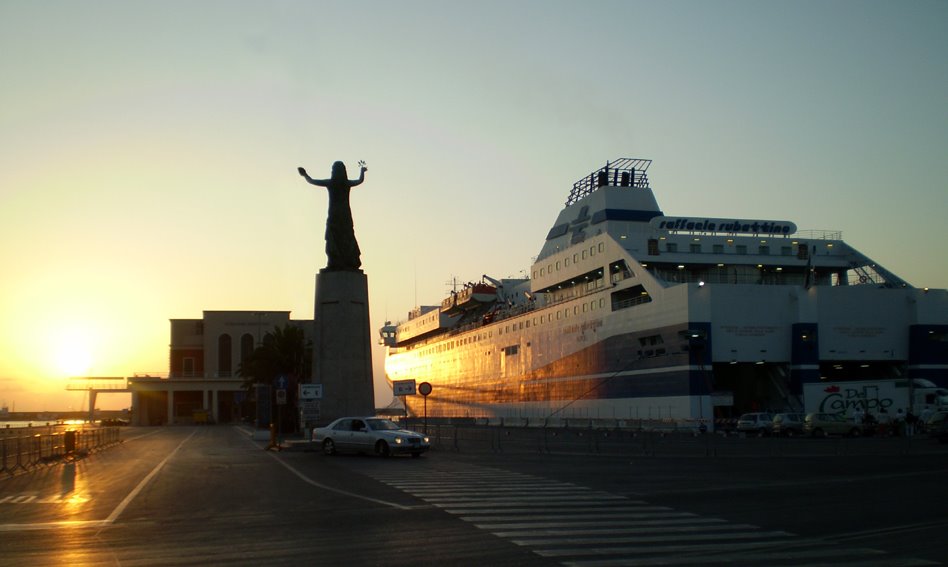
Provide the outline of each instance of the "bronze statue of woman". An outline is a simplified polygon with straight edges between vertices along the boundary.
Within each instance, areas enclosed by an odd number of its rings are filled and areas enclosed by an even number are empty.
[[[360,251],[355,237],[349,199],[349,190],[363,182],[366,169],[364,162],[360,161],[360,174],[358,180],[349,180],[344,163],[337,160],[332,167],[331,179],[312,179],[301,166],[297,171],[311,184],[327,188],[329,193],[328,215],[325,235],[328,260],[326,270],[339,270],[358,271],[361,265]]]

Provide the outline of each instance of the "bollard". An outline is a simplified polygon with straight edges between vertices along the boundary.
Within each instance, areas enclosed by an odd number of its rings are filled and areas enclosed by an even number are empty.
[[[276,448],[279,452],[280,447],[277,441],[277,437],[276,424],[271,423],[269,427],[270,438],[269,443],[265,450],[269,450],[272,448]]]
[[[77,430],[68,430],[64,432],[64,449],[66,454],[71,454],[76,451],[77,441]]]

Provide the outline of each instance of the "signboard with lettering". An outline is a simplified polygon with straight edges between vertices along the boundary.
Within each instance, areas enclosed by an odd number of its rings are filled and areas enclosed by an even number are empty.
[[[796,225],[790,221],[758,220],[711,218],[693,218],[659,216],[651,219],[649,224],[655,228],[672,231],[703,232],[710,232],[734,234],[740,233],[747,234],[785,235],[794,234],[797,230]]]

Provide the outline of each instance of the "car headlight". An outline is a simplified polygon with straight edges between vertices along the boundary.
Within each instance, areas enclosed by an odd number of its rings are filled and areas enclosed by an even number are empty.
[[[403,443],[403,438],[401,437],[395,437],[394,439],[395,443],[399,445]]]
[[[425,443],[429,443],[429,437],[425,436],[424,438],[423,436],[423,439]]]

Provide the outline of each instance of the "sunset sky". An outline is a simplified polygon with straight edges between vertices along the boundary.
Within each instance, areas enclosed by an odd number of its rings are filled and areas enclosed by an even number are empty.
[[[301,179],[295,169],[303,165],[313,177],[328,177],[333,160],[344,160],[354,178],[360,158],[369,164],[365,183],[352,192],[353,215],[369,285],[373,333],[386,320],[403,320],[414,305],[440,303],[453,276],[463,281],[525,275],[576,180],[617,157],[654,159],[648,176],[666,215],[786,219],[803,229],[840,230],[846,241],[915,286],[948,287],[948,35],[948,2],[940,1],[587,1],[407,2],[105,1],[94,2],[3,0],[0,11],[0,400],[20,411],[81,409],[82,395],[63,391],[68,375],[119,376],[168,371],[169,318],[200,318],[203,310],[290,310],[294,319],[313,318],[314,275],[324,264],[326,193]],[[377,403],[387,403],[381,347],[375,346]],[[128,397],[103,395],[99,408],[127,408]]]

